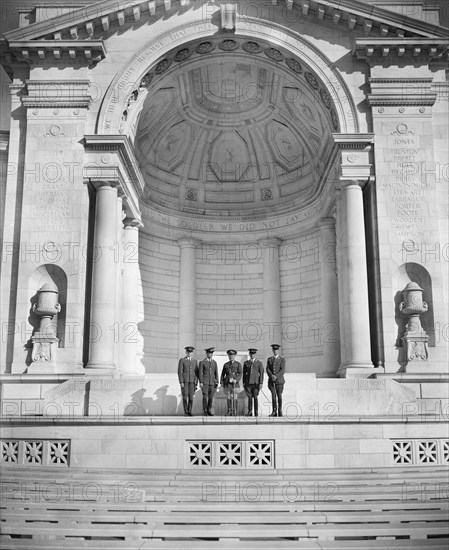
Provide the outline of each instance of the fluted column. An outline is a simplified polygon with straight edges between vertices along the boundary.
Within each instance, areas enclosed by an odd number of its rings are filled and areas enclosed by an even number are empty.
[[[281,336],[282,332],[281,321],[281,301],[280,280],[279,257],[279,247],[282,241],[277,238],[265,239],[259,243],[263,248],[263,301],[264,321],[263,325],[264,345],[264,353],[270,353],[270,345],[273,343],[281,344]]]
[[[320,256],[321,278],[322,328],[320,332],[323,349],[322,374],[330,375],[335,374],[339,366],[340,358],[339,308],[337,274],[336,273],[336,250],[335,219],[330,217],[321,219],[319,225],[321,233],[322,253]]]
[[[179,329],[178,348],[183,349],[186,345],[195,346],[196,336],[196,261],[195,252],[197,241],[190,239],[184,238],[177,241],[180,248],[180,271],[179,294]]]
[[[115,249],[117,234],[116,222],[117,202],[117,189],[111,186],[106,182],[99,182],[96,194],[96,205],[94,227],[94,243],[91,300],[91,309],[89,347],[89,361],[86,368],[102,371],[111,371],[115,369],[114,354],[114,336],[116,284],[116,258]]]
[[[120,367],[123,374],[130,375],[143,375],[145,372],[143,365],[137,365],[137,352],[139,340],[138,323],[138,309],[137,305],[138,297],[138,277],[139,269],[138,258],[139,222],[133,218],[125,218],[123,222],[124,227],[123,232],[123,268],[122,283],[121,306],[121,324],[123,336],[121,340],[120,359]]]
[[[369,319],[368,286],[363,201],[361,182],[354,180],[341,180],[342,217],[341,224],[342,229],[341,260],[342,271],[341,276],[343,291],[341,307],[342,311],[343,325],[341,329],[341,336],[345,341],[346,361],[340,365],[339,375],[357,374],[356,369],[362,369],[366,367],[373,367],[371,360],[371,349]]]

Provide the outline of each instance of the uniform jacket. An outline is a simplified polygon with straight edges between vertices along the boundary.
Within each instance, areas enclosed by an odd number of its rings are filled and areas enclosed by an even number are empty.
[[[186,357],[184,357],[179,360],[178,367],[178,375],[179,383],[193,383],[196,385],[198,381],[198,364],[196,359],[192,358],[190,360]]]
[[[198,378],[201,384],[211,386],[218,385],[219,382],[218,377],[218,369],[216,361],[213,359],[211,359],[210,364],[207,358],[199,362]]]
[[[245,361],[243,368],[243,383],[244,387],[253,384],[263,385],[264,369],[261,361],[255,358],[252,363],[250,360]]]
[[[232,377],[235,381],[234,387],[239,387],[239,382],[242,377],[242,367],[239,361],[233,361],[229,361],[223,365],[223,369],[221,375],[220,382],[222,386],[226,386],[231,385],[229,381]]]
[[[267,362],[266,371],[270,381],[272,381],[272,376],[274,375],[278,378],[273,382],[276,384],[285,384],[284,376],[285,370],[285,366],[286,362],[284,357],[280,356],[276,358],[273,356],[268,358]]]

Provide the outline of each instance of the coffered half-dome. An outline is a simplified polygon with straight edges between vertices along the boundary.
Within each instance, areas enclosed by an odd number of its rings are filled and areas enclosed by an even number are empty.
[[[134,143],[137,158],[146,182],[145,197],[153,203],[175,210],[222,215],[259,212],[267,209],[288,207],[311,199],[318,187],[331,151],[331,133],[338,130],[338,121],[331,97],[315,74],[306,66],[286,51],[268,44],[240,38],[221,38],[189,44],[160,60],[143,78],[139,90],[134,91],[123,117],[123,128]]]

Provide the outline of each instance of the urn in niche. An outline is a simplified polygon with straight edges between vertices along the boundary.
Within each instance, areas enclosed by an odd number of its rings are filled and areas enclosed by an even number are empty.
[[[403,337],[401,338],[405,352],[406,362],[424,360],[428,359],[428,337],[421,324],[420,315],[428,310],[428,304],[422,300],[423,289],[416,282],[409,282],[402,292],[404,301],[400,303],[399,308],[402,313],[408,317],[408,319]]]
[[[57,347],[59,340],[57,337],[55,324],[53,318],[61,311],[61,307],[58,301],[58,289],[54,283],[45,283],[37,292],[37,300],[33,307],[33,313],[40,318],[39,330],[33,335],[32,340],[33,347],[31,357],[33,363],[40,362],[50,362],[54,361]]]

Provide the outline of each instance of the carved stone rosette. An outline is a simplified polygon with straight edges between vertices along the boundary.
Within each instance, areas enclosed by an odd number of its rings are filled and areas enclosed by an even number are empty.
[[[53,362],[55,359],[57,344],[60,342],[56,335],[55,327],[52,321],[53,317],[61,311],[61,307],[58,301],[58,288],[52,283],[46,283],[37,292],[38,297],[36,302],[33,306],[33,312],[40,317],[40,323],[39,330],[33,335],[32,339],[33,347],[31,357],[33,363],[38,362]]]
[[[420,314],[425,312],[429,309],[427,303],[422,301],[422,290],[417,283],[409,282],[402,292],[404,301],[400,303],[399,308],[404,315],[409,316],[404,335],[401,339],[405,350],[405,354],[407,363],[411,361],[424,360],[428,360],[428,342],[429,338],[421,325]]]

